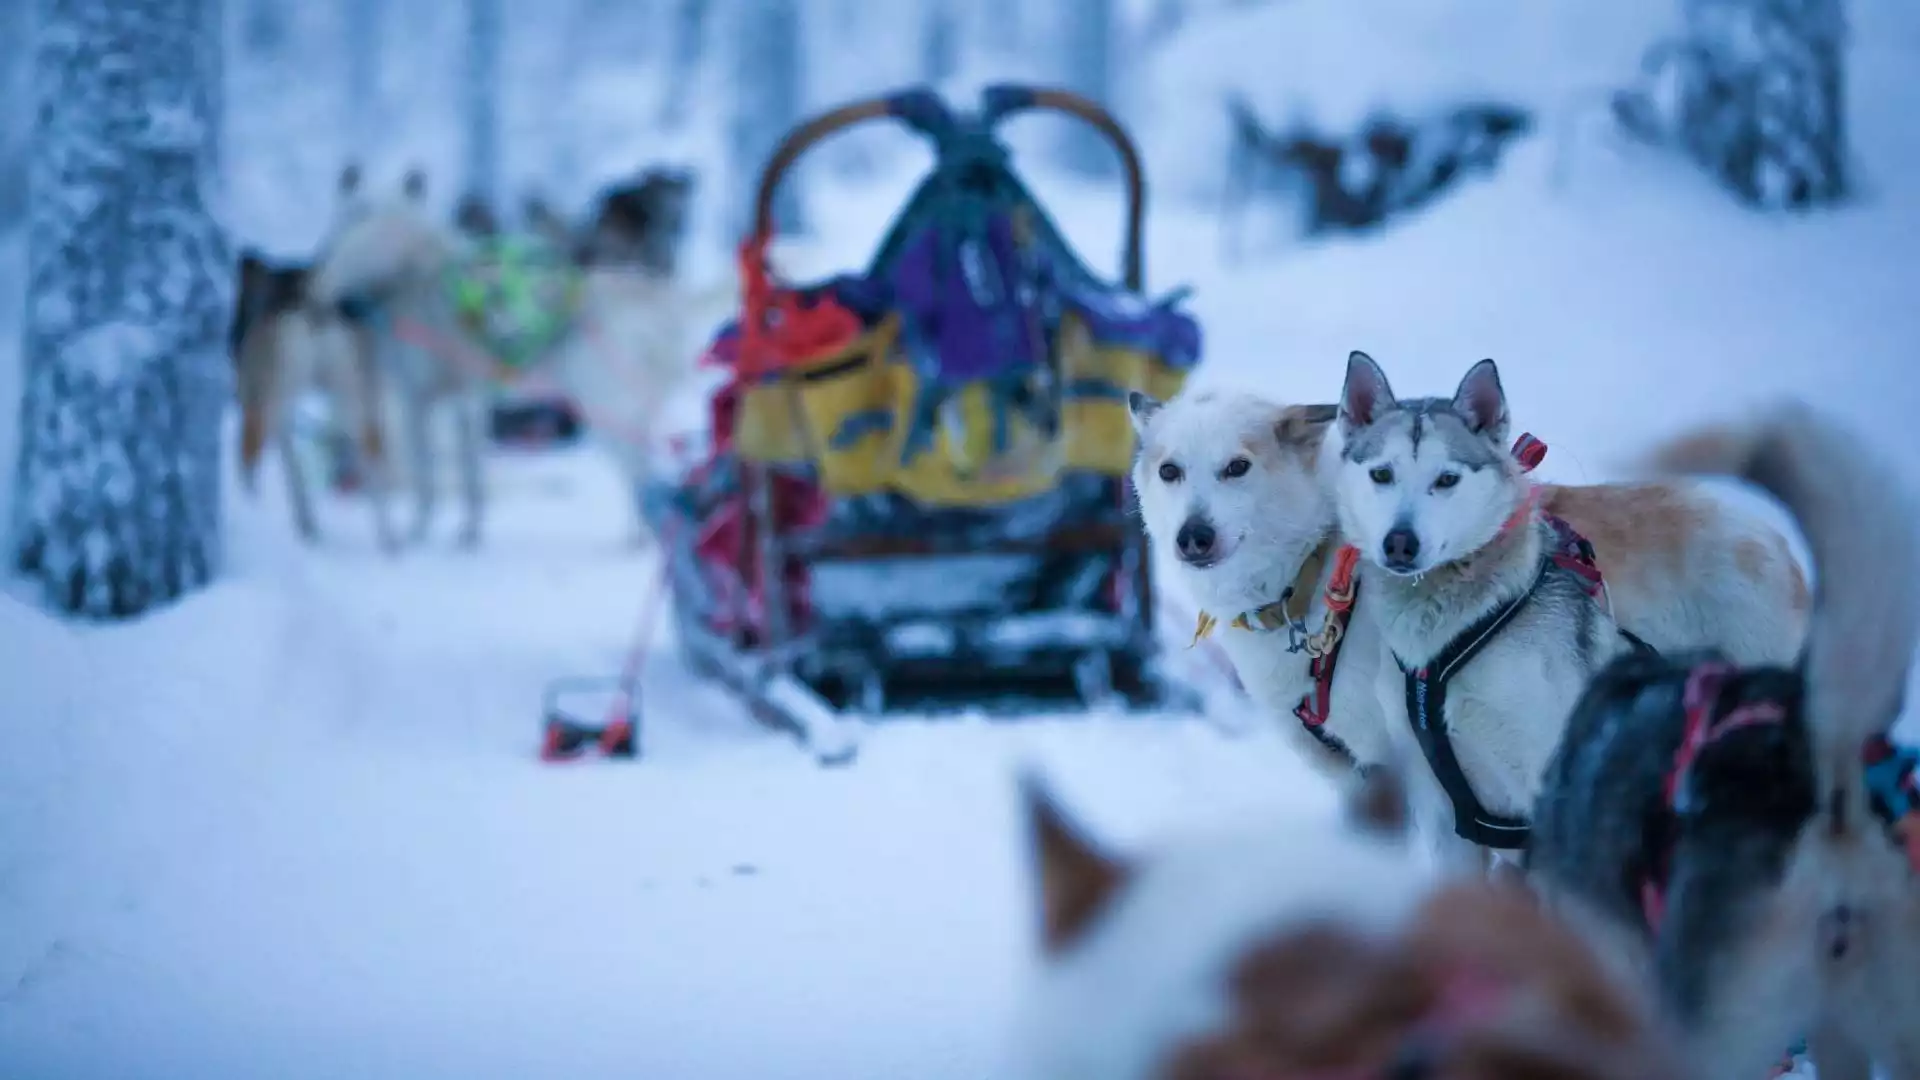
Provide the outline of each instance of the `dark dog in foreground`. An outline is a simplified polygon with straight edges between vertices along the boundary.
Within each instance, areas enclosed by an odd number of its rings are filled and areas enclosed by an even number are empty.
[[[1200,832],[1124,857],[1098,849],[1037,783],[1024,786],[1025,817],[1036,860],[1041,958],[1018,1018],[1008,1078],[1042,1080],[1680,1080],[1665,1034],[1639,996],[1612,976],[1588,947],[1517,884],[1434,876],[1407,846],[1404,770],[1371,770],[1349,794],[1345,819],[1253,816],[1234,827]]]
[[[1528,871],[1551,901],[1650,978],[1681,1035],[1696,1078],[1757,1080],[1796,1039],[1807,1038],[1821,1080],[1868,1080],[1872,1064],[1889,1080],[1920,1079],[1920,884],[1894,818],[1911,811],[1911,758],[1905,776],[1886,736],[1899,712],[1920,623],[1915,511],[1844,429],[1801,407],[1787,407],[1751,427],[1711,430],[1674,443],[1657,460],[1663,471],[1742,478],[1776,497],[1799,522],[1813,556],[1818,589],[1807,642],[1795,667],[1738,669],[1714,656],[1621,659],[1599,674],[1574,710],[1535,814]]]

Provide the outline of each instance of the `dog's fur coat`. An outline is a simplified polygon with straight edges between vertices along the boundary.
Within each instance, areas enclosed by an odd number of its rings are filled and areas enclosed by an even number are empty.
[[[1463,1080],[1675,1080],[1670,1054],[1647,1009],[1516,885],[1489,882],[1439,883],[1392,836],[1404,810],[1383,812],[1375,790],[1349,808],[1370,808],[1361,821],[1267,820],[1174,843],[1138,859],[1112,859],[1084,841],[1045,795],[1029,784],[1026,815],[1038,856],[1043,956],[1019,1015],[1011,1073],[1017,1080],[1289,1080],[1296,1077],[1417,1076]],[[1462,979],[1487,991],[1461,998]]]
[[[1306,570],[1295,591],[1305,594],[1309,628],[1325,620],[1323,596],[1333,564],[1323,556],[1340,543],[1332,477],[1342,454],[1332,405],[1280,406],[1246,393],[1195,388],[1162,405],[1137,394],[1129,402],[1141,448],[1131,477],[1148,535],[1190,597],[1222,622],[1273,602]],[[1803,637],[1807,592],[1784,535],[1689,484],[1541,485],[1541,508],[1568,521],[1594,544],[1615,614],[1624,627],[1662,651],[1714,647],[1745,663],[1781,662],[1791,658]],[[1332,714],[1325,726],[1362,765],[1390,760],[1389,726],[1405,728],[1404,708],[1383,714],[1374,689],[1385,652],[1365,576],[1332,683]],[[1287,634],[1250,632],[1222,626],[1213,636],[1231,659],[1251,698],[1276,719],[1304,758],[1331,777],[1345,778],[1353,763],[1312,739],[1292,711],[1312,686],[1307,655],[1288,651]],[[1212,523],[1231,549],[1198,566],[1177,556],[1177,532],[1195,519]],[[1248,458],[1249,471],[1230,480],[1222,474],[1234,457]],[[1159,470],[1170,463],[1180,470],[1176,482],[1161,480]]]
[[[1530,871],[1547,895],[1613,953],[1655,980],[1702,1080],[1753,1080],[1796,1038],[1809,1037],[1820,1080],[1867,1080],[1870,1059],[1888,1080],[1920,1079],[1920,882],[1869,807],[1860,755],[1864,740],[1889,728],[1898,714],[1920,625],[1915,511],[1842,428],[1790,405],[1751,425],[1708,431],[1672,444],[1656,458],[1664,470],[1744,477],[1777,497],[1799,522],[1813,555],[1819,589],[1805,649],[1795,667],[1743,668],[1724,682],[1720,701],[1778,703],[1780,719],[1728,731],[1706,742],[1687,768],[1676,811],[1666,792],[1687,716],[1682,698],[1692,667],[1710,655],[1623,660],[1603,672],[1576,709],[1536,811]],[[1665,862],[1665,915],[1650,929],[1641,889]]]

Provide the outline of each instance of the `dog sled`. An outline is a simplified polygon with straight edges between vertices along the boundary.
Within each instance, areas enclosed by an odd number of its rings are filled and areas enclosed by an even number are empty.
[[[760,179],[753,230],[739,252],[743,310],[715,338],[701,361],[723,376],[709,404],[708,446],[678,475],[652,483],[642,495],[662,544],[678,639],[693,670],[728,686],[764,721],[793,730],[824,763],[851,757],[855,722],[896,714],[1199,709],[1198,696],[1161,673],[1147,546],[1127,502],[1134,437],[1125,402],[1131,390],[1171,397],[1199,358],[1199,328],[1174,294],[1153,301],[1143,297],[1143,181],[1137,153],[1125,131],[1099,105],[1059,90],[989,87],[976,113],[955,112],[929,90],[915,89],[841,107],[799,127],[778,147]],[[774,280],[767,259],[775,191],[791,167],[815,144],[857,125],[885,118],[929,140],[936,160],[863,271],[804,286]],[[1112,144],[1124,168],[1127,200],[1121,280],[1110,284],[1085,266],[1017,175],[995,130],[1006,118],[1048,109],[1093,126]]]

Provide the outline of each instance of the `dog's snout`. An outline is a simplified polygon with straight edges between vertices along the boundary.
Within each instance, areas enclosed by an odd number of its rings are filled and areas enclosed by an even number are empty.
[[[1198,517],[1188,519],[1176,533],[1176,546],[1178,555],[1184,560],[1190,562],[1204,562],[1214,556],[1218,541],[1217,531],[1207,520]]]
[[[1395,568],[1409,568],[1415,564],[1419,556],[1420,546],[1418,537],[1410,528],[1396,527],[1387,533],[1382,542],[1382,556],[1387,566]]]

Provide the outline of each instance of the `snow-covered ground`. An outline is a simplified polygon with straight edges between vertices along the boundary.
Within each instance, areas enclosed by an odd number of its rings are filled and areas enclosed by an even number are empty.
[[[131,627],[71,628],[0,596],[0,1077],[353,1077],[970,1078],[993,1075],[997,1037],[1030,954],[1031,891],[1011,811],[1015,769],[1037,763],[1114,843],[1131,844],[1259,803],[1322,810],[1328,795],[1264,730],[1230,739],[1202,722],[1108,717],[1015,724],[962,720],[871,729],[853,768],[828,772],[680,669],[663,627],[648,669],[645,759],[552,767],[534,759],[540,689],[550,676],[617,668],[654,569],[627,541],[626,498],[607,464],[585,451],[492,461],[495,517],[484,551],[460,555],[446,542],[396,561],[376,556],[361,506],[328,506],[326,547],[300,549],[273,483],[257,503],[231,495],[232,572],[204,595]],[[1920,483],[1909,423],[1920,407],[1919,130],[1911,123],[1920,21],[1882,0],[1858,4],[1855,134],[1871,189],[1863,205],[1807,220],[1755,218],[1677,166],[1582,139],[1524,142],[1503,172],[1381,236],[1221,265],[1214,219],[1171,198],[1155,205],[1148,252],[1156,289],[1191,282],[1208,341],[1202,382],[1248,386],[1287,400],[1331,400],[1348,349],[1372,351],[1403,392],[1443,392],[1480,356],[1499,359],[1519,424],[1551,443],[1546,476],[1601,481],[1655,434],[1783,392],[1800,394],[1854,421],[1863,440]],[[858,258],[911,178],[900,175],[864,188],[817,191],[821,265]],[[1041,175],[1037,185],[1096,265],[1116,251],[1114,195]],[[1142,124],[1152,157],[1172,155],[1181,128],[1169,97]],[[0,397],[10,444],[14,401]]]

